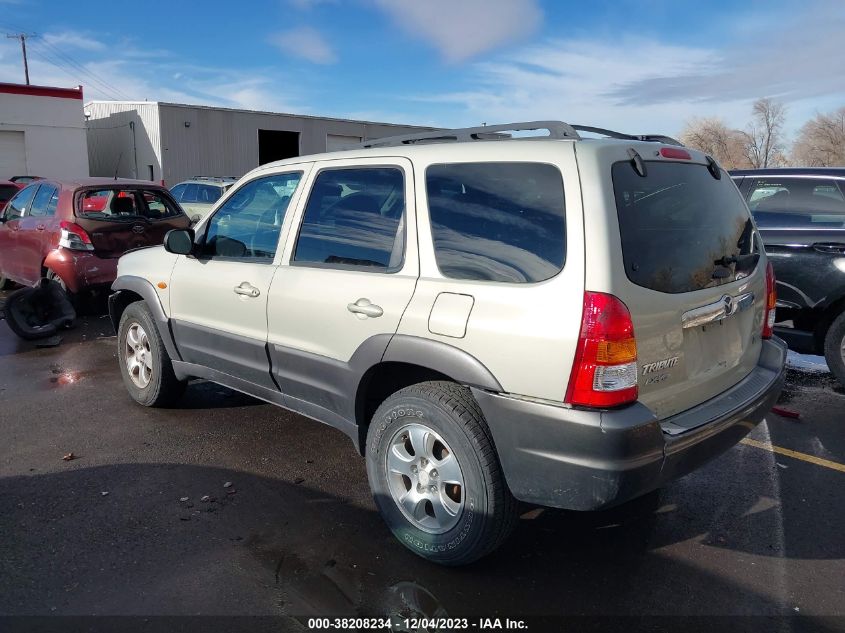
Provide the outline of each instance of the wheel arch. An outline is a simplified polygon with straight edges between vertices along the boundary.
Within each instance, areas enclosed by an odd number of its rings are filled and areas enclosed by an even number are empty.
[[[116,333],[123,313],[129,305],[138,301],[144,301],[148,307],[158,328],[160,336],[171,359],[176,360],[181,360],[176,347],[170,327],[169,319],[165,313],[159,297],[151,283],[147,280],[140,277],[127,275],[118,277],[112,285],[113,292],[109,298],[109,316]]]
[[[821,314],[817,322],[815,330],[815,344],[817,353],[824,353],[825,338],[829,329],[833,323],[840,314],[845,313],[845,296],[843,296],[828,305]]]

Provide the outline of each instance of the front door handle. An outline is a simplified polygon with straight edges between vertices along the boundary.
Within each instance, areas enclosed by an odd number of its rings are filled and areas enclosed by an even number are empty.
[[[383,309],[379,306],[371,303],[369,299],[365,298],[359,298],[356,302],[348,304],[347,309],[361,319],[368,317],[376,318],[383,315]]]
[[[253,286],[248,282],[245,281],[238,285],[234,287],[234,292],[237,294],[250,297],[258,297],[260,294],[260,290],[256,287]]]
[[[813,247],[816,251],[824,253],[845,254],[845,243],[814,243]]]

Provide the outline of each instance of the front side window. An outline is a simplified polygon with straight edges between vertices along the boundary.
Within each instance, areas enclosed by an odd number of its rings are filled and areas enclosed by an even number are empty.
[[[555,167],[547,164],[498,162],[493,163],[432,164],[426,171],[426,185],[436,261],[443,276],[456,279],[519,283],[536,282],[551,278],[562,270],[565,259],[565,209],[563,183],[560,171]]]
[[[31,185],[21,190],[7,205],[4,216],[6,220],[11,220],[18,219],[24,216],[28,210],[37,189],[39,185]]]
[[[34,216],[45,216],[54,215],[58,198],[58,192],[57,188],[51,185],[41,185],[33,199],[30,209],[29,215]]]
[[[231,195],[210,220],[201,250],[201,257],[211,257],[272,261],[276,253],[283,222],[292,195],[301,179],[301,171],[264,177],[246,183]]]
[[[835,180],[831,179],[785,177],[758,179],[753,182],[749,195],[749,204],[759,228],[845,228],[845,199]]]
[[[293,259],[294,263],[335,267],[360,267],[367,270],[385,272],[398,270],[404,261],[405,209],[404,177],[401,169],[394,167],[331,169],[322,171],[315,180],[309,197]]]

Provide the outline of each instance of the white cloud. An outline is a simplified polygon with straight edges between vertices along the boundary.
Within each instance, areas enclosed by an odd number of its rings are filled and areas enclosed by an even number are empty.
[[[447,62],[458,62],[505,44],[516,41],[532,33],[542,21],[542,13],[536,0],[374,0],[375,4],[392,17],[399,27],[412,36],[423,40],[436,48]]]
[[[88,51],[100,51],[106,48],[104,44],[85,33],[68,31],[57,33],[47,33],[42,36],[44,42],[51,46],[54,46],[61,49],[68,48],[73,48]]]
[[[308,27],[302,27],[278,33],[270,37],[270,43],[287,54],[302,58],[317,64],[329,64],[337,61],[337,57],[331,46],[318,31]]]

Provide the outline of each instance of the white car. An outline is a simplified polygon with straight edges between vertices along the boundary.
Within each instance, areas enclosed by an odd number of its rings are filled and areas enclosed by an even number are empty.
[[[710,158],[664,137],[582,138],[575,127],[559,122],[536,122],[459,130],[445,130],[375,141],[358,150],[300,157],[265,165],[249,173],[194,230],[170,231],[163,245],[122,256],[109,310],[117,331],[120,369],[129,394],[143,406],[169,406],[176,403],[190,377],[203,377],[343,430],[365,458],[374,499],[388,526],[405,546],[422,557],[447,565],[465,564],[491,552],[511,533],[519,502],[579,510],[602,509],[649,492],[727,450],[759,423],[781,393],[786,346],[773,336],[774,280],[748,209],[728,175]],[[546,138],[512,138],[507,134],[543,128]]]
[[[220,198],[238,181],[234,178],[196,177],[180,183],[171,188],[171,193],[191,220],[196,223],[206,216]]]

